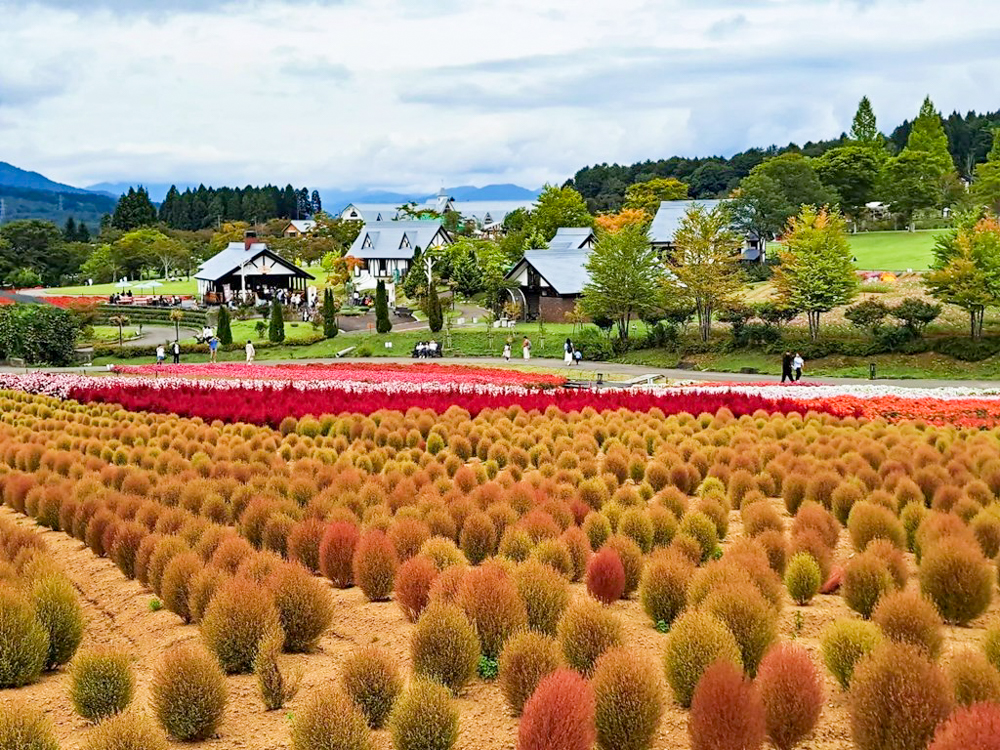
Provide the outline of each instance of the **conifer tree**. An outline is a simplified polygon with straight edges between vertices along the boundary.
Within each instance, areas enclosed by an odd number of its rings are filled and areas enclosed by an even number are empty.
[[[391,332],[392,326],[389,316],[387,294],[384,281],[380,280],[377,283],[375,304],[376,324],[376,329],[378,333],[383,334]]]
[[[435,283],[431,283],[428,292],[426,306],[426,311],[428,318],[428,324],[431,331],[435,333],[440,332],[443,327],[443,312],[440,300]]]
[[[219,309],[216,335],[222,345],[230,345],[233,341],[231,327],[231,320],[228,308],[223,304]]]
[[[321,313],[323,318],[324,336],[329,339],[336,337],[339,331],[336,319],[336,311],[332,289],[328,288],[324,292],[324,299]]]
[[[271,342],[276,343],[280,343],[285,340],[285,336],[283,314],[283,310],[279,301],[275,298],[272,303],[271,308],[268,337]]]

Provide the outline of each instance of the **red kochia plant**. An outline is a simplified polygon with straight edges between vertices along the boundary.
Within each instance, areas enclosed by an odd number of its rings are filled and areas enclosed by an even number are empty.
[[[319,571],[319,549],[326,527],[324,523],[317,519],[308,519],[294,525],[287,539],[287,553],[290,560],[301,564],[311,572],[315,573]]]
[[[359,537],[357,526],[348,522],[334,522],[328,526],[320,545],[319,553],[320,571],[339,588],[349,588],[353,582],[353,556]]]
[[[770,740],[778,750],[791,750],[811,733],[819,719],[824,699],[822,683],[817,669],[805,648],[784,642],[772,648],[765,656],[760,665],[755,682],[760,694],[764,708],[766,729]]]
[[[571,670],[560,669],[542,679],[534,693],[525,705],[519,726],[517,750],[592,750],[596,739],[595,720],[595,698],[593,690],[587,681]]]
[[[928,750],[997,750],[1000,746],[1000,704],[983,702],[975,704],[967,708],[958,709],[943,723],[938,727]]]
[[[353,557],[353,579],[365,594],[369,601],[383,601],[388,599],[392,591],[394,579],[400,562],[394,545],[384,532],[372,528],[358,539]]]
[[[625,591],[625,571],[619,554],[609,547],[604,547],[598,552],[592,556],[587,566],[586,583],[588,592],[596,599],[604,604],[610,604],[620,599]]]
[[[744,677],[741,671],[729,661],[719,661],[708,668],[698,683],[692,700],[688,726],[693,750],[757,750],[763,745],[766,729],[764,708],[756,686]]]
[[[427,605],[431,586],[438,575],[438,569],[429,558],[419,555],[408,560],[399,568],[395,578],[394,595],[396,602],[406,617],[411,622],[415,622]]]

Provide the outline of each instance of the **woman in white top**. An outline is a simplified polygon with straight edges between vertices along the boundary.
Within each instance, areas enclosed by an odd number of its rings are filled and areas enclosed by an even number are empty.
[[[511,345],[509,341],[505,343],[503,349],[503,353],[502,355],[505,361],[510,361],[511,353]]]
[[[567,338],[564,344],[564,364],[568,366],[573,363],[574,349],[570,338]]]
[[[251,365],[254,361],[255,355],[255,349],[252,343],[252,341],[248,340],[245,348],[246,354],[246,363]]]
[[[522,343],[522,354],[524,360],[530,360],[531,343],[529,337],[525,336]]]

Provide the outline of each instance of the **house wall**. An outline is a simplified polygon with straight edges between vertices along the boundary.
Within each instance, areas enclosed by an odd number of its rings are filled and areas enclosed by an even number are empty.
[[[566,322],[566,313],[572,312],[579,298],[577,295],[567,296],[549,297],[543,296],[539,298],[539,316],[543,322],[558,323],[562,323]]]

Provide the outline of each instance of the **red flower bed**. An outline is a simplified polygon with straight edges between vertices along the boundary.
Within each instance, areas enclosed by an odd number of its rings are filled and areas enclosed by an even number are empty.
[[[509,392],[499,388],[437,390],[425,393],[417,389],[329,389],[304,391],[291,385],[256,388],[206,388],[196,383],[157,387],[138,383],[126,385],[102,385],[98,383],[70,388],[67,397],[83,402],[116,403],[131,411],[146,411],[230,422],[246,422],[277,427],[285,417],[349,413],[370,413],[382,410],[404,411],[414,407],[442,413],[454,405],[476,415],[485,409],[503,409],[516,404],[527,410],[544,410],[551,405],[565,412],[585,409],[645,411],[657,408],[666,413],[714,413],[725,407],[737,416],[748,415],[761,410],[770,413],[803,412],[802,403],[786,399],[767,399],[750,395],[726,393],[673,393],[662,395],[632,391],[576,391],[566,390]],[[821,403],[814,410],[829,412]]]

